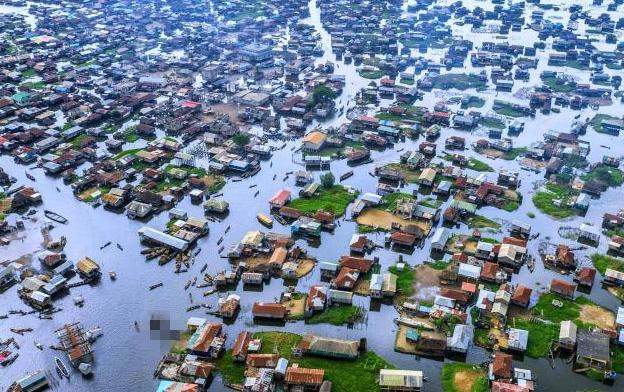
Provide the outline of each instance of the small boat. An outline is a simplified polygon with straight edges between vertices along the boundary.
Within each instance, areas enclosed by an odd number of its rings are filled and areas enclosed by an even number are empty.
[[[67,219],[64,217],[58,214],[48,210],[44,210],[44,215],[48,218],[58,223],[64,224],[67,223]]]
[[[35,341],[34,340],[34,344],[37,349],[42,350],[43,350],[43,346],[42,344]]]
[[[155,289],[163,286],[163,284],[161,281],[160,283],[154,284],[150,286],[149,287],[150,290],[154,290]]]
[[[348,171],[340,176],[340,181],[346,180],[347,179],[352,176],[354,175],[353,171]]]
[[[81,295],[79,295],[75,297],[74,296],[73,301],[76,306],[80,306],[84,305],[84,297]]]
[[[25,176],[30,180],[32,181],[36,181],[35,177],[31,174],[27,172],[25,172]]]
[[[10,328],[10,331],[16,334],[23,336],[25,332],[31,332],[32,330],[32,328]]]
[[[110,241],[104,244],[105,245],[100,246],[100,250],[102,250],[109,246],[111,243]]]
[[[69,373],[64,363],[57,357],[55,357],[54,360],[56,366],[57,372],[58,373],[60,377],[65,377],[69,379],[70,377]]]
[[[116,280],[117,277],[116,272],[112,271],[109,271],[109,276],[111,280]]]
[[[116,243],[117,248],[122,251],[124,250],[122,246],[118,243]]]
[[[257,218],[260,223],[265,226],[269,228],[272,228],[273,224],[273,220],[268,216],[262,213],[258,213]]]

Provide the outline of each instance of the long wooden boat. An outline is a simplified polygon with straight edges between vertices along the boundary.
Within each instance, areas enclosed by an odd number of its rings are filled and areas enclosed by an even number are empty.
[[[348,171],[340,176],[340,181],[346,180],[347,179],[352,176],[354,175],[353,171]]]
[[[49,210],[44,210],[44,214],[47,218],[52,220],[58,223],[64,224],[67,223],[67,219],[64,217],[56,213]]]
[[[68,378],[69,380],[70,376],[69,373],[65,365],[62,360],[55,356],[54,360],[56,367],[59,376]]]

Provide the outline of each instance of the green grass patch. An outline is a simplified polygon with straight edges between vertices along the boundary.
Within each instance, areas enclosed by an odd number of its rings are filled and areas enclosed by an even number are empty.
[[[532,310],[532,311],[537,317],[557,323],[567,320],[577,321],[580,314],[580,305],[586,305],[593,304],[590,300],[582,296],[580,296],[573,300],[563,298],[553,293],[543,293],[540,297],[537,303]],[[553,300],[561,302],[563,306],[559,307],[554,305]],[[583,325],[579,325],[580,328]]]
[[[21,73],[21,75],[20,75],[22,79],[27,79],[36,76],[37,73],[35,69],[29,68]]]
[[[362,315],[361,309],[355,306],[350,305],[348,306],[332,306],[327,308],[324,312],[315,314],[306,320],[308,324],[329,324],[339,326],[344,324],[353,323],[361,319]]]
[[[293,356],[292,349],[300,343],[302,336],[292,333],[276,332],[256,332],[253,337],[262,339],[261,353],[277,353],[282,357],[288,359],[290,363],[298,363],[300,367],[309,368],[320,368],[325,370],[325,378],[333,383],[332,390],[336,392],[367,391],[379,391],[378,380],[379,369],[395,367],[371,351],[364,352],[357,360],[343,360],[306,356],[299,358]],[[244,379],[241,369],[245,369],[243,365],[233,365],[231,361],[231,353],[229,352],[217,362],[218,368],[226,380],[236,383],[241,383]]]
[[[80,148],[81,144],[88,138],[88,135],[84,134],[80,134],[69,141],[69,142],[72,146],[74,149],[79,148]]]
[[[543,323],[538,321],[532,322],[526,319],[519,318],[515,318],[512,323],[512,327],[529,331],[527,347],[525,354],[533,358],[540,358],[548,356],[550,347],[552,340],[558,339],[559,335],[559,324],[551,323]]]
[[[388,231],[383,228],[364,225],[358,224],[358,233],[363,234],[380,232],[384,232]]]
[[[615,120],[618,118],[607,114],[598,113],[600,114],[596,114],[590,121],[590,124],[595,131],[601,133],[605,133],[602,126],[602,122],[605,120]]]
[[[171,353],[178,354],[186,354],[186,343],[193,333],[190,331],[185,331],[180,334],[180,339],[173,344],[170,350]]]
[[[108,123],[104,125],[102,129],[103,129],[105,133],[110,134],[115,132],[118,128],[118,127],[111,123]]]
[[[475,328],[474,333],[474,343],[480,347],[490,348],[489,331],[488,329],[480,328]]]
[[[487,87],[487,83],[480,79],[480,77],[476,75],[453,73],[447,73],[435,77],[433,81],[433,88],[440,89],[455,89],[459,90],[476,89],[484,89]]]
[[[574,91],[576,87],[575,84],[566,83],[564,80],[559,79],[555,77],[545,77],[547,78],[542,78],[542,82],[550,88],[553,92],[564,93],[568,93]]]
[[[506,124],[501,120],[497,118],[493,117],[492,117],[481,118],[480,123],[481,125],[488,128],[501,129],[501,130],[506,128]]]
[[[574,168],[583,168],[588,167],[589,163],[585,157],[578,155],[568,155],[562,159],[562,163],[566,166]]]
[[[140,136],[135,132],[131,132],[124,135],[124,141],[129,143],[133,143],[140,139]]]
[[[434,199],[430,198],[426,198],[424,199],[419,201],[418,203],[419,205],[427,207],[436,209],[440,207],[443,203],[439,200]]]
[[[511,103],[503,101],[496,100],[493,107],[494,112],[500,115],[511,117],[524,117],[528,115],[522,110],[518,108]]]
[[[426,265],[433,269],[438,270],[444,270],[450,265],[450,261],[436,260],[434,261],[426,264]]]
[[[216,365],[220,372],[223,379],[230,383],[236,383],[240,384],[244,381],[244,377],[245,367],[244,362],[234,362],[232,355],[232,350],[227,350],[223,356],[216,361]]]
[[[624,259],[617,258],[606,255],[602,255],[596,253],[591,256],[591,259],[595,267],[600,273],[604,275],[607,269],[612,269],[618,271],[624,272]]]
[[[512,161],[521,155],[527,152],[529,148],[523,147],[519,147],[517,148],[513,148],[503,154],[502,158],[507,161]]]
[[[612,350],[611,357],[612,365],[612,369],[618,373],[624,373],[624,347],[616,345],[612,345],[611,352]]]
[[[478,228],[476,229],[487,228],[500,229],[501,224],[486,217],[479,215],[474,215],[469,218],[467,223],[470,228]]]
[[[588,70],[589,68],[588,66],[583,64],[577,60],[568,60],[562,65],[564,66],[580,70]]]
[[[477,96],[471,96],[461,100],[461,107],[462,109],[475,108],[481,108],[485,105],[485,101],[484,99]]]
[[[393,266],[389,267],[389,272],[397,276],[397,291],[400,296],[404,298],[411,297],[414,292],[413,286],[413,282],[415,278],[415,272],[409,265],[405,264],[405,266],[402,271],[399,271],[397,267]]]
[[[126,156],[130,155],[134,155],[143,149],[139,148],[137,149],[131,149],[122,151],[117,154],[113,157],[114,160],[118,160]]]
[[[485,392],[489,391],[489,386],[486,370],[478,365],[476,365],[465,363],[445,363],[442,368],[441,376],[442,390],[445,392],[456,392],[465,391],[465,385],[460,386],[456,384],[455,379],[457,373],[468,373],[472,375],[474,380],[470,391],[473,392]]]
[[[165,172],[169,174],[173,169],[181,170],[187,173],[187,175],[196,175],[200,177],[207,175],[207,174],[206,170],[200,167],[179,166],[171,165],[167,165],[164,170]]]
[[[585,181],[594,181],[602,183],[607,186],[614,187],[620,186],[624,181],[624,173],[620,169],[603,165],[600,165],[590,170],[588,173],[581,176],[581,179]]]
[[[546,185],[545,190],[542,190],[535,193],[532,199],[535,206],[537,208],[542,212],[553,217],[561,219],[570,217],[576,214],[574,208],[566,202],[576,193],[571,188],[550,183]]]
[[[420,171],[411,169],[405,164],[399,163],[391,163],[384,166],[386,168],[394,170],[398,170],[402,174],[405,181],[409,183],[416,183],[420,175]]]
[[[378,79],[384,76],[384,72],[380,70],[375,70],[373,71],[360,71],[359,74],[362,78],[371,79]]]
[[[43,89],[45,88],[47,84],[43,81],[39,81],[35,82],[27,82],[20,85],[28,89],[39,90]]]
[[[518,201],[508,200],[504,203],[506,204],[503,204],[502,209],[508,212],[512,212],[516,210],[520,207],[520,203]]]
[[[386,112],[380,112],[375,114],[375,117],[380,120],[389,121],[399,122],[404,121],[422,121],[422,112],[413,106],[407,105],[401,105],[405,110],[405,112],[401,114]]]
[[[395,211],[399,200],[413,200],[415,199],[411,194],[399,192],[388,194],[383,196],[381,204],[380,203],[379,208],[385,209],[389,211]]]
[[[335,185],[330,188],[320,188],[314,198],[300,198],[292,200],[288,205],[306,214],[312,214],[320,210],[333,212],[336,217],[344,215],[347,207],[358,195],[349,193],[347,189],[339,185]]]
[[[471,157],[468,161],[468,168],[479,172],[493,172],[494,170],[493,168],[486,163],[479,160]]]

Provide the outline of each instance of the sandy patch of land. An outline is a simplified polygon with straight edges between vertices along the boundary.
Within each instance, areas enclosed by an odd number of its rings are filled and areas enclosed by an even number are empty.
[[[447,250],[451,253],[464,252],[470,255],[475,255],[478,241],[472,239],[468,236],[464,235],[458,235],[450,238],[446,246]]]
[[[209,188],[216,184],[218,180],[218,178],[212,175],[207,175],[203,177],[202,178],[202,179],[205,184],[207,188]]]
[[[454,382],[455,389],[459,392],[471,392],[474,384],[480,377],[484,376],[484,373],[479,371],[471,371],[468,370],[464,371],[460,371],[455,373],[453,382]]]
[[[500,329],[496,328],[492,328],[489,332],[489,335],[490,339],[494,341],[494,349],[497,350],[501,348],[506,348],[508,344],[508,340],[506,335]]]
[[[415,275],[413,283],[414,295],[413,297],[419,300],[429,301],[434,299],[434,298],[440,291],[440,279],[441,271],[432,268],[426,265],[420,265],[415,270]]]
[[[368,209],[358,216],[357,221],[358,224],[371,227],[378,229],[391,230],[393,223],[403,226],[410,225],[415,225],[422,229],[426,235],[429,231],[430,227],[427,223],[415,220],[407,220],[399,217],[387,211],[376,209]]]
[[[546,162],[544,161],[539,161],[534,159],[528,158],[523,158],[521,161],[521,165],[532,168],[537,170],[541,170],[542,169],[546,166]]]
[[[3,213],[8,211],[11,209],[12,199],[13,198],[5,198],[1,200],[0,201],[0,213]]]
[[[400,325],[397,330],[395,342],[395,350],[399,352],[406,353],[415,353],[416,351],[415,345],[407,340],[406,337],[407,332],[409,329],[409,327],[402,325]]]
[[[613,313],[601,307],[594,305],[582,305],[580,309],[580,313],[579,318],[582,322],[589,323],[593,324],[603,329],[609,330],[614,328],[615,322],[615,318]]]
[[[397,330],[395,342],[395,351],[411,354],[426,354],[419,350],[416,344],[412,342],[407,340],[407,333],[411,328],[405,325],[399,325]],[[421,335],[426,336],[437,336],[441,338],[442,334],[438,332],[428,331],[421,331]]]
[[[481,154],[489,158],[495,159],[497,158],[501,158],[504,154],[503,152],[498,150],[486,148],[486,149],[481,150]]]
[[[251,271],[252,271],[257,268],[261,267],[268,264],[270,259],[270,256],[266,255],[258,255],[256,256],[250,257],[243,259],[246,263],[247,268]]]
[[[301,295],[300,299],[292,299],[288,301],[284,301],[283,304],[289,312],[289,318],[298,318],[304,316],[305,309],[306,295]]]
[[[88,200],[95,193],[99,190],[97,187],[93,187],[81,192],[78,196],[78,198],[82,201]]]
[[[316,265],[316,261],[312,259],[301,259],[298,264],[297,266],[296,275],[297,278],[301,278],[305,276],[311,272],[315,266]]]
[[[242,126],[246,125],[238,118],[238,109],[236,105],[232,103],[218,103],[220,104],[211,105],[210,108],[213,112],[227,115],[233,123]],[[208,120],[216,118],[215,114],[210,114],[206,116]]]

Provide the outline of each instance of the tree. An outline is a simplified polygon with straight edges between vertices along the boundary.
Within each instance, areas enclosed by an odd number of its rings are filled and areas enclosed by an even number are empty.
[[[243,147],[248,144],[250,140],[250,136],[246,133],[238,133],[234,135],[232,139],[239,147]]]
[[[321,184],[324,188],[330,188],[334,185],[335,181],[335,177],[334,176],[331,172],[326,172],[328,173],[323,174],[320,176]]]
[[[308,102],[308,107],[313,107],[320,103],[333,100],[337,97],[337,94],[330,88],[321,84],[320,86],[315,87]]]

